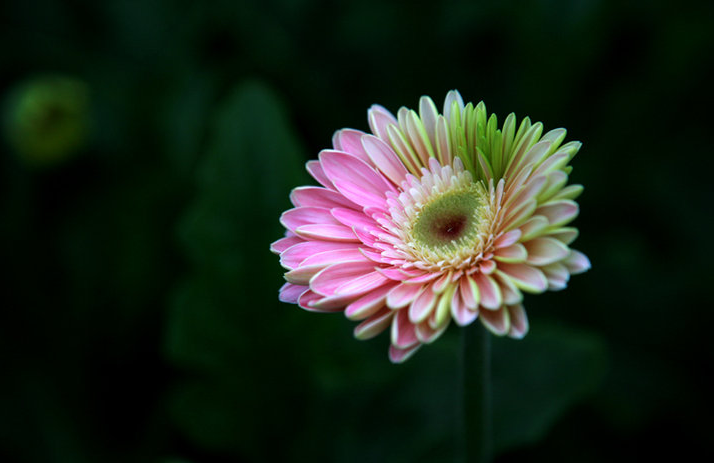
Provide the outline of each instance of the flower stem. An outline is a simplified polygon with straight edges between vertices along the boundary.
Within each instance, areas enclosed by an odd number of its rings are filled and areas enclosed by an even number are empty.
[[[462,401],[459,414],[461,423],[460,441],[462,452],[462,462],[467,463],[490,463],[492,459],[492,435],[491,362],[491,334],[484,328],[482,324],[477,322],[461,329],[462,336],[461,343],[461,383],[463,387],[461,397]]]

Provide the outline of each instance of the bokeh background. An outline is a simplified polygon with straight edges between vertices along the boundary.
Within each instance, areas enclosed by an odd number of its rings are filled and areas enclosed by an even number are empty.
[[[208,463],[268,461],[403,462],[451,461],[459,456],[455,447],[459,334],[455,328],[402,366],[388,364],[386,335],[365,343],[351,339],[352,324],[342,316],[312,314],[276,301],[283,271],[267,246],[283,234],[278,219],[292,187],[310,182],[303,168],[342,126],[366,130],[366,108],[377,102],[394,111],[427,93],[440,104],[447,91],[457,87],[467,101],[482,101],[503,120],[509,112],[569,130],[568,138],[584,142],[570,180],[584,184],[577,246],[592,258],[592,271],[573,278],[566,291],[525,298],[533,329],[525,340],[494,339],[494,427],[497,462],[679,461],[685,449],[712,459],[712,322],[712,142],[714,2],[576,0],[407,2],[298,0],[210,1],[29,0],[4,2],[0,8],[0,94],[3,116],[0,161],[0,253],[3,271],[0,305],[0,460],[8,462],[119,462]]]

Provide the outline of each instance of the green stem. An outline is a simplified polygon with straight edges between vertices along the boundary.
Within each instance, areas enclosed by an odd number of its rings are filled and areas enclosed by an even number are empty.
[[[490,463],[492,459],[492,416],[491,365],[491,334],[485,329],[481,323],[477,322],[469,326],[462,328],[461,363],[462,402],[459,415],[461,419],[460,446],[463,452],[462,461],[466,463]]]

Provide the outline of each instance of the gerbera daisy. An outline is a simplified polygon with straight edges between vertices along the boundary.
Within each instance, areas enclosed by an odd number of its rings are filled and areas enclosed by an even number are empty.
[[[280,216],[287,235],[270,246],[286,269],[286,283],[280,290],[280,299],[310,311],[343,312],[349,319],[360,321],[353,333],[359,339],[369,339],[390,327],[391,341],[389,356],[392,362],[403,362],[421,346],[437,339],[453,321],[462,327],[479,319],[493,334],[521,338],[528,332],[528,321],[522,304],[524,292],[535,293],[566,288],[569,276],[589,269],[587,256],[569,247],[579,231],[566,225],[578,215],[578,205],[573,201],[582,191],[582,185],[566,185],[571,168],[567,165],[582,145],[578,142],[563,143],[567,131],[558,128],[542,135],[542,123],[532,124],[527,117],[517,127],[515,115],[509,114],[500,130],[495,115],[488,117],[484,103],[465,105],[458,91],[448,92],[441,115],[430,97],[421,97],[418,113],[402,107],[395,116],[377,104],[368,110],[371,133],[343,128],[333,136],[333,149],[320,151],[319,160],[308,161],[307,170],[322,186],[302,186],[291,191],[292,208]]]

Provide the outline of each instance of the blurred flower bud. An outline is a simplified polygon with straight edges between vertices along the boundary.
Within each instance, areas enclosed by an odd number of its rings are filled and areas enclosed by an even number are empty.
[[[5,137],[20,159],[28,164],[36,166],[48,166],[60,163],[70,158],[80,150],[87,140],[89,129],[89,90],[85,83],[72,77],[57,75],[43,75],[23,81],[10,91],[6,99],[4,130]]]

